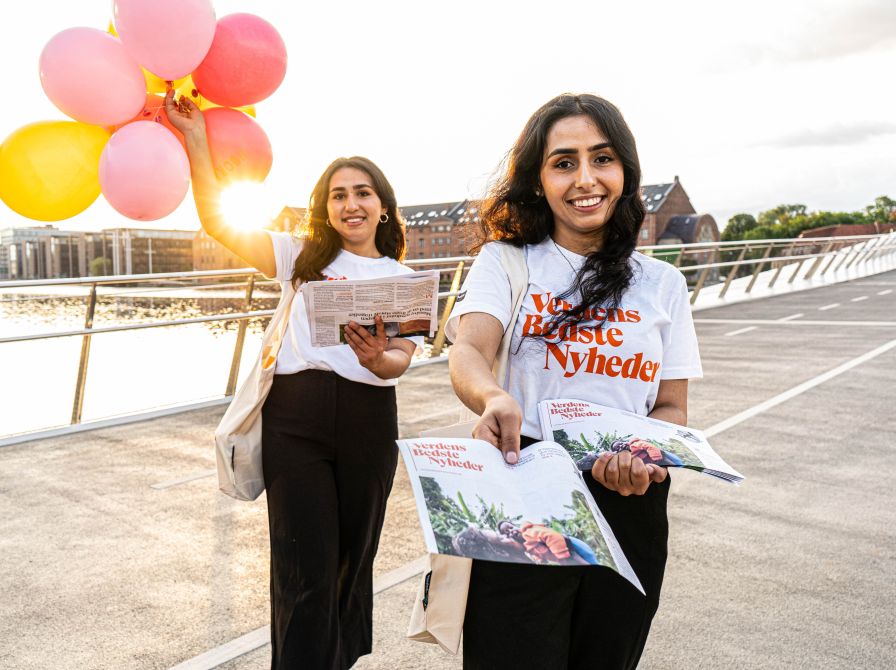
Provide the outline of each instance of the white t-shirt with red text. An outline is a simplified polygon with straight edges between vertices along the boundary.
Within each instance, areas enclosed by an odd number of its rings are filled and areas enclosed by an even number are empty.
[[[289,374],[308,369],[330,370],[349,380],[379,386],[394,386],[398,379],[382,379],[360,365],[356,355],[348,345],[321,347],[312,346],[304,299],[301,289],[293,300],[289,322],[276,362],[275,374]],[[414,271],[391,258],[385,257],[375,259],[356,255],[343,249],[322,272],[327,280],[367,279],[405,274]],[[269,231],[276,261],[276,278],[282,284],[291,281],[295,263],[302,247],[302,241],[290,234]],[[422,345],[422,337],[410,337],[418,347]]]
[[[547,338],[522,335],[539,335],[558,309],[569,309],[581,295],[558,299],[570,286],[586,257],[558,248],[549,236],[542,243],[527,246],[529,285],[516,322],[510,349],[510,362],[506,388],[520,404],[524,415],[521,434],[541,440],[537,406],[541,400],[557,398],[580,399],[644,415],[653,409],[661,379],[702,378],[702,369],[684,276],[674,266],[635,252],[630,259],[635,275],[618,308],[609,317],[601,330],[595,326],[594,316]],[[492,242],[483,246],[462,287],[462,297],[452,311],[446,333],[453,341],[460,315],[478,312],[493,315],[506,331],[512,312],[510,281],[501,264],[498,246]]]

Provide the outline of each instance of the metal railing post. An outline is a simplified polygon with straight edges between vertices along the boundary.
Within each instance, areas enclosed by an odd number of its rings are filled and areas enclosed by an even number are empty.
[[[852,257],[859,251],[855,248],[862,243],[857,243],[848,247],[846,253],[840,263],[834,268],[834,272],[839,271],[842,266],[845,270],[851,263]],[[850,260],[849,264],[846,263]],[[846,264],[846,267],[843,265]]]
[[[836,248],[831,255],[830,260],[825,266],[819,275],[823,276],[831,267],[835,263],[842,248],[842,244],[836,242]]]
[[[235,392],[240,366],[242,354],[248,322],[247,320],[241,320],[238,325],[238,331],[231,365],[227,384],[225,392],[225,396],[232,396]],[[244,303],[244,313],[250,310],[255,280],[255,275],[250,275],[247,283],[246,292]]]
[[[430,358],[435,358],[440,356],[445,343],[445,326],[456,301],[456,293],[460,286],[461,279],[465,266],[464,261],[460,261],[457,266],[453,277],[450,289],[451,294],[446,300],[446,302],[431,349]]]
[[[843,269],[846,270],[855,264],[859,259],[863,257],[868,248],[873,246],[870,241],[865,241],[865,243],[860,245],[855,246],[861,246],[861,248],[856,250],[856,252],[852,259],[845,265]]]
[[[748,249],[748,245],[745,245],[739,255],[735,265],[733,265],[731,270],[727,276],[724,285],[719,294],[718,298],[723,298],[727,291],[734,277],[740,268],[739,263],[744,260],[746,253]]]
[[[858,261],[858,264],[864,262],[872,257],[877,249],[885,239],[882,235],[881,237],[870,242],[867,250],[863,253]]]
[[[701,272],[690,298],[690,304],[694,304],[705,282],[711,267],[706,267]],[[715,247],[710,253],[708,266],[714,265],[715,261],[718,251]]]
[[[773,243],[770,243],[765,252],[761,260],[756,267],[750,281],[745,289],[745,293],[750,293],[761,272],[763,267],[767,262],[773,247]]]
[[[82,344],[75,390],[71,420],[71,424],[79,424],[82,418],[82,414],[91,340],[91,335],[87,334],[82,336]],[[92,329],[97,297],[97,284],[92,284],[88,298],[84,329]]]
[[[780,261],[776,271],[772,277],[768,285],[768,288],[772,288],[776,282],[784,268],[789,263],[786,261]],[[788,246],[784,253],[785,256],[790,256],[792,252],[796,245],[795,242]]]
[[[790,284],[796,279],[801,269],[801,268],[805,261],[805,258],[801,258],[797,263],[795,268],[787,283]]]
[[[814,274],[827,255],[831,250],[833,246],[833,242],[828,242],[828,244],[822,249],[821,253],[812,265],[811,265],[809,270],[804,277],[804,280],[809,280]]]

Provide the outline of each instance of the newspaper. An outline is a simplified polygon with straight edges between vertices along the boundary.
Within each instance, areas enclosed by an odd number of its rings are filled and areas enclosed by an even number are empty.
[[[539,415],[543,436],[549,437],[565,448],[580,470],[590,472],[595,461],[602,453],[627,450],[645,462],[667,467],[681,467],[695,470],[737,484],[745,478],[726,463],[712,448],[701,431],[629,412],[578,400],[555,399],[539,402]]]
[[[422,335],[433,336],[438,324],[439,271],[432,270],[364,280],[314,281],[303,284],[302,288],[313,346],[326,347],[345,343],[344,328],[351,321],[367,326],[371,333],[375,334],[374,317],[378,315],[383,319],[386,333],[388,337]]]
[[[508,465],[500,451],[484,440],[432,437],[397,441],[413,488],[425,541],[429,552],[463,556],[483,560],[540,565],[567,566],[601,565],[613,569],[644,593],[640,583],[569,454],[559,445],[549,442],[539,442],[523,449],[517,464]]]

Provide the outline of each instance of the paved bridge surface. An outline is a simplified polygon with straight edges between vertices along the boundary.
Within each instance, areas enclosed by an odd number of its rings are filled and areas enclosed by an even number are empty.
[[[670,556],[662,601],[641,668],[896,668],[896,522],[892,459],[896,458],[893,387],[896,364],[896,271],[832,286],[695,313],[706,377],[691,386],[690,425],[710,431],[715,448],[748,478],[739,488],[689,472],[675,474],[670,505],[671,529]],[[0,448],[0,668],[56,668],[261,669],[269,666],[267,525],[264,499],[246,505],[216,493],[210,437],[221,408]],[[400,464],[376,566],[375,649],[356,668],[460,668],[462,661],[430,646],[407,642],[403,635],[424,549],[406,476]],[[403,436],[453,421],[457,407],[443,363],[414,369],[398,385]]]

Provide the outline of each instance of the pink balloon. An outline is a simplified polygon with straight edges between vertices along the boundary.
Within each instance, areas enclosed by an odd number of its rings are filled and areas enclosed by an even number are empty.
[[[263,181],[271,169],[273,158],[271,144],[266,134],[259,124],[246,114],[237,110],[221,107],[209,109],[203,112],[205,119],[210,152],[217,177],[223,183],[238,181]]]
[[[181,132],[174,127],[170,122],[164,108],[164,96],[153,94],[147,94],[145,104],[142,110],[133,118],[123,124],[108,128],[110,133],[114,133],[129,123],[137,121],[150,121],[159,123],[169,130],[175,137],[186,152],[186,146],[184,137]]]
[[[285,44],[276,29],[268,22],[255,15],[241,13],[226,16],[218,21],[213,43],[205,58],[192,75],[194,83],[203,97],[217,104],[228,107],[237,107],[254,104],[270,96],[279,86],[285,77],[287,57]]]
[[[123,127],[112,135],[102,153],[99,164],[99,177],[102,193],[113,208],[129,218],[142,221],[157,220],[171,213],[182,201],[188,190],[190,178],[190,169],[188,157],[174,135],[161,124],[150,121],[135,121]]]
[[[115,0],[113,7],[116,30],[127,50],[137,62],[150,72],[164,80],[174,80],[190,74],[202,61],[213,41],[216,27],[214,10],[209,0]]]
[[[54,36],[43,49],[39,62],[41,84],[49,99],[65,114],[76,120],[93,125],[110,126],[125,122],[142,110],[146,95],[145,80],[138,64],[132,59],[118,39],[101,30],[85,27],[66,29]]]

